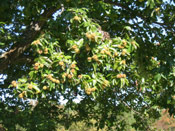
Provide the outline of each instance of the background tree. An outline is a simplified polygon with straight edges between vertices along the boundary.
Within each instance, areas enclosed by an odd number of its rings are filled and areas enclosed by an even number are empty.
[[[2,8],[0,10],[1,17],[0,30],[0,45],[1,49],[0,64],[1,81],[0,86],[1,110],[2,118],[1,123],[7,127],[12,122],[6,121],[6,114],[20,110],[22,115],[18,117],[27,120],[18,124],[31,130],[40,130],[55,129],[55,123],[63,120],[66,127],[73,121],[85,120],[88,124],[90,119],[95,119],[97,128],[103,128],[106,124],[110,129],[113,125],[117,130],[127,130],[127,123],[139,130],[151,129],[148,119],[158,117],[159,113],[162,108],[169,108],[169,113],[174,114],[174,97],[175,93],[174,86],[175,69],[174,64],[174,18],[174,1],[150,0],[130,0],[118,1],[102,0],[88,0],[84,1],[78,0],[54,1],[26,0],[11,0],[0,2]],[[55,105],[60,105],[60,98],[62,97],[68,101],[61,111],[56,108],[52,109]],[[133,118],[132,122],[126,121],[122,121],[121,115]],[[53,116],[52,111],[64,115],[61,118]],[[38,103],[31,107],[29,103],[34,98]],[[14,125],[9,128],[13,128],[19,121],[12,118]],[[82,100],[78,103],[73,102],[78,96]],[[33,117],[26,119],[25,116],[31,113]],[[41,119],[32,124],[36,117]],[[77,111],[71,115],[70,111]],[[47,117],[41,114],[48,113]],[[47,122],[48,124],[42,124]]]

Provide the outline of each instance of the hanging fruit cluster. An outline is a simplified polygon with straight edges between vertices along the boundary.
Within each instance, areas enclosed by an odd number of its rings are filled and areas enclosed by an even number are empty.
[[[64,48],[66,48],[68,51],[63,50],[58,39],[53,37],[47,33],[32,43],[32,47],[36,52],[35,57],[36,55],[35,62],[28,75],[22,78],[20,78],[16,81],[12,81],[11,87],[16,87],[15,92],[19,94],[19,98],[30,97],[43,97],[47,96],[47,93],[51,93],[57,91],[63,93],[68,89],[78,90],[82,90],[88,95],[93,95],[93,97],[97,96],[99,92],[105,90],[109,88],[117,87],[121,88],[129,84],[126,73],[130,68],[128,64],[133,64],[130,60],[131,56],[130,55],[137,47],[137,43],[131,39],[123,39],[119,37],[104,39],[102,32],[104,31],[99,31],[100,26],[87,17],[85,10],[81,9],[76,10],[69,11],[74,15],[70,21],[72,25],[72,30],[68,31],[71,36],[68,37]],[[80,33],[71,32],[75,28]],[[82,65],[87,69],[84,72]],[[112,72],[109,76],[106,72]]]

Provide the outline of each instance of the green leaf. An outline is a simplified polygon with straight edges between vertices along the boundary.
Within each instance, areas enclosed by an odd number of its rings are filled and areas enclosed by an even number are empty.
[[[157,74],[154,78],[155,80],[159,82],[161,78],[162,75],[161,74]]]
[[[1,42],[0,41],[0,46],[4,46],[6,44]]]
[[[124,28],[129,31],[133,31],[132,30],[130,26],[125,26]]]

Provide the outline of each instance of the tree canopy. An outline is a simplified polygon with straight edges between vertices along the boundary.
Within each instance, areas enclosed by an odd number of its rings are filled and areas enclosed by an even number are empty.
[[[175,59],[175,22],[175,1],[173,0],[103,0],[36,0],[8,0],[0,2],[0,90],[0,122],[9,129],[14,130],[16,123],[30,130],[55,130],[55,123],[64,123],[67,128],[72,121],[78,121],[85,120],[89,125],[92,118],[96,120],[95,126],[99,128],[106,126],[109,128],[114,127],[118,130],[128,130],[127,125],[132,125],[133,128],[141,130],[151,130],[150,123],[150,119],[158,118],[162,109],[168,109],[171,115],[175,113]],[[61,106],[61,98],[66,99],[66,104]],[[127,117],[131,117],[130,121],[126,121]],[[77,98],[79,102],[75,102]]]

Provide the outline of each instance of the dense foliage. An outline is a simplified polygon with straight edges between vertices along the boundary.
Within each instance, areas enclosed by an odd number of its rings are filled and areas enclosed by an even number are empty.
[[[165,1],[161,0],[90,0],[72,0],[60,1],[54,0],[50,1],[46,0],[9,0],[0,2],[0,59],[0,117],[0,123],[10,130],[15,130],[17,124],[29,130],[54,130],[58,123],[63,124],[67,129],[72,122],[85,121],[88,125],[92,124],[90,120],[96,120],[94,125],[98,129],[106,127],[116,130],[152,130],[151,122],[159,117],[162,109],[169,109],[170,114],[174,114],[175,92],[174,85],[175,75],[175,52],[174,48],[175,34],[175,29],[174,0]],[[65,107],[60,106],[63,98],[66,102]],[[75,103],[76,98],[81,102]]]

